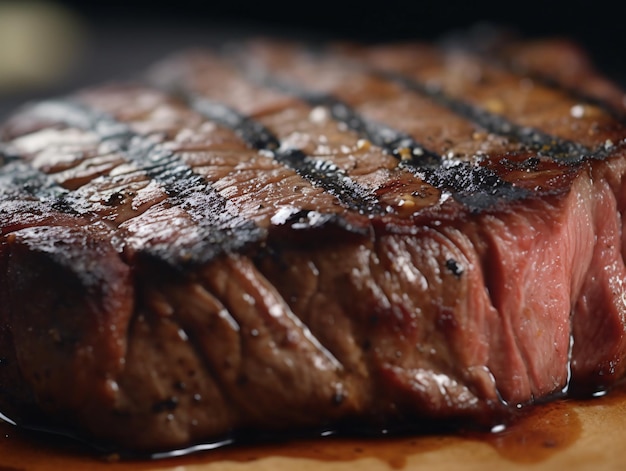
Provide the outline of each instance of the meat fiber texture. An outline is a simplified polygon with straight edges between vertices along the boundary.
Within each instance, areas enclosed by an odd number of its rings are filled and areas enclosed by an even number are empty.
[[[0,165],[0,411],[19,425],[55,428],[108,448],[151,452],[255,435],[328,430],[389,429],[463,423],[491,427],[521,407],[570,393],[591,394],[608,389],[624,376],[626,349],[626,304],[623,223],[626,198],[625,111],[623,92],[596,72],[579,48],[563,40],[361,46],[356,44],[307,45],[263,39],[182,53],[155,66],[142,81],[93,87],[69,96],[26,106],[2,126]]]

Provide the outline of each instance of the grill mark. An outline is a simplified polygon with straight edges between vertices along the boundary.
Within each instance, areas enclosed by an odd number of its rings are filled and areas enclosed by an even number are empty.
[[[43,205],[47,205],[50,209],[69,215],[78,215],[80,211],[70,203],[66,199],[70,192],[61,186],[48,175],[41,171],[32,167],[11,152],[10,147],[4,143],[0,143],[0,204],[12,201],[35,201]]]
[[[575,165],[589,159],[598,160],[603,160],[610,156],[615,146],[609,141],[594,148],[590,148],[581,143],[553,135],[531,126],[526,126],[515,123],[507,118],[465,101],[446,94],[442,88],[427,84],[405,74],[384,68],[373,68],[367,65],[353,61],[345,66],[393,83],[430,100],[441,107],[445,108],[462,118],[482,128],[491,134],[498,135],[522,144],[529,150],[533,151],[539,156],[547,157],[560,163]],[[317,60],[326,58],[325,53],[332,53],[332,48],[325,46],[323,50],[318,50],[308,45],[303,49],[303,53]],[[254,67],[248,67],[252,76],[257,75],[263,77],[263,73],[268,72],[258,70]],[[456,50],[469,51],[471,46],[456,45]],[[446,46],[445,40],[442,49],[451,50],[454,46]],[[487,52],[483,51],[482,56],[488,56]],[[293,85],[288,85],[285,90],[287,91]],[[477,52],[473,55],[479,56]]]
[[[54,180],[44,173],[30,166],[26,162],[15,160],[6,161],[1,167],[0,178],[0,195],[2,195],[2,199],[14,197],[48,201],[53,203],[62,200],[65,196],[69,194],[69,191],[57,184]]]
[[[589,159],[603,160],[610,154],[610,146],[602,146],[593,150],[579,143],[554,136],[532,127],[518,125],[502,116],[448,95],[438,87],[433,87],[419,81],[396,72],[385,70],[374,69],[369,71],[376,76],[393,82],[410,91],[432,99],[436,103],[479,126],[490,133],[499,135],[521,143],[541,156],[548,157],[556,161],[569,164],[577,164]]]
[[[332,95],[310,91],[299,88],[293,84],[284,82],[268,75],[262,76],[253,72],[247,73],[252,79],[261,84],[296,97],[314,107],[321,106],[328,109],[333,119],[344,124],[360,136],[366,138],[375,145],[397,158],[406,160],[408,156],[415,165],[421,167],[435,167],[441,165],[442,157],[418,142],[409,134],[393,128],[381,123],[367,119],[361,115],[346,103]]]
[[[619,110],[609,102],[598,97],[588,94],[583,91],[567,85],[561,82],[557,79],[546,74],[542,74],[514,63],[514,62],[503,59],[499,60],[492,59],[492,64],[523,78],[528,78],[540,84],[545,87],[562,92],[570,98],[584,104],[598,107],[614,119],[622,124],[626,125],[626,111]]]
[[[407,133],[393,128],[382,123],[365,118],[345,102],[332,95],[303,89],[291,83],[281,80],[258,68],[247,66],[242,59],[242,51],[235,49],[230,45],[231,51],[221,51],[223,56],[228,52],[228,58],[237,57],[234,61],[237,67],[250,79],[259,84],[296,97],[313,107],[320,106],[328,109],[333,119],[344,124],[359,135],[398,159],[410,160],[420,167],[436,167],[442,164],[442,157],[438,154],[417,141]],[[322,50],[316,51],[310,46],[304,52],[315,58],[320,56]]]
[[[410,91],[427,98],[465,119],[482,128],[492,134],[496,134],[521,143],[538,154],[566,164],[576,164],[588,159],[602,160],[609,156],[611,146],[601,146],[593,150],[579,143],[552,135],[532,127],[519,125],[502,116],[448,95],[439,87],[428,85],[404,74],[384,69],[378,69],[356,63],[351,65],[357,70],[371,74],[375,77],[392,82]],[[313,57],[323,57],[322,52],[307,47],[306,51]],[[456,50],[470,51],[471,46],[456,45]],[[454,48],[444,42],[443,49],[449,50]],[[483,56],[488,54],[483,51]]]
[[[501,50],[500,41],[508,41],[505,33],[494,30],[481,30],[459,36],[453,35],[441,41],[441,45],[444,50],[457,51],[472,55],[493,66],[509,72],[521,78],[528,78],[547,88],[560,91],[572,99],[588,105],[596,106],[622,124],[626,125],[626,111],[618,109],[608,101],[596,96],[591,95],[581,90],[563,83],[554,77],[515,62],[515,60],[510,58]]]
[[[331,95],[302,89],[294,84],[285,82],[267,74],[263,74],[258,71],[248,71],[249,76],[258,83],[295,96],[313,106],[323,106],[329,109],[332,117],[392,155],[399,161],[398,167],[406,170],[432,186],[442,190],[450,191],[452,197],[473,210],[482,210],[491,207],[501,199],[512,201],[526,198],[531,194],[527,191],[501,179],[491,170],[485,167],[459,161],[453,162],[444,162],[443,158],[433,151],[428,149],[408,134],[385,125],[366,119],[346,103]]]
[[[377,199],[364,188],[355,182],[341,169],[331,162],[311,158],[299,149],[282,147],[278,138],[268,129],[259,122],[243,115],[226,105],[177,87],[176,91],[179,96],[195,110],[207,118],[229,128],[239,135],[249,146],[260,151],[268,152],[276,161],[292,169],[302,177],[316,186],[320,187],[335,197],[344,206],[361,214],[376,215],[381,215],[386,213],[385,209],[380,205]]]
[[[107,115],[92,110],[80,103],[68,100],[45,102],[35,107],[33,113],[66,123],[71,126],[96,132],[103,142],[107,142],[112,149],[134,164],[150,178],[159,184],[167,196],[167,202],[173,206],[182,206],[194,221],[199,232],[198,241],[193,247],[179,248],[174,254],[171,247],[156,246],[142,251],[161,259],[174,266],[186,263],[204,263],[226,251],[235,251],[261,239],[266,232],[250,221],[226,211],[227,201],[205,179],[177,157],[174,152],[162,148],[158,143],[136,133],[123,123],[117,121]],[[70,198],[72,193],[66,192],[65,199]]]

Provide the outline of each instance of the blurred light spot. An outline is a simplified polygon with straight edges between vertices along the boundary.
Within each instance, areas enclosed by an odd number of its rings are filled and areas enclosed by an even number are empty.
[[[52,2],[38,1],[0,1],[0,93],[19,90],[20,91],[48,86],[58,82],[67,77],[80,54],[83,44],[83,30],[80,20],[70,11]]]

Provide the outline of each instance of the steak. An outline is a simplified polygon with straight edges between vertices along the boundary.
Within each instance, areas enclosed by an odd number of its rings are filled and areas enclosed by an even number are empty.
[[[268,40],[241,41],[212,50],[187,51],[158,64],[139,81],[88,88],[71,96],[28,105],[8,120],[0,130],[0,412],[19,425],[56,427],[98,445],[131,451],[154,452],[256,434],[365,428],[382,429],[464,423],[494,426],[523,406],[569,394],[593,394],[605,391],[624,376],[626,351],[626,270],[623,261],[626,159],[625,96],[594,69],[583,53],[565,41],[510,41],[483,43],[463,41],[366,46],[344,43],[311,46]]]

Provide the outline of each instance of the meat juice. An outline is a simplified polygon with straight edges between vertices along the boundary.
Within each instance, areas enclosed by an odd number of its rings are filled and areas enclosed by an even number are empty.
[[[405,434],[383,434],[367,438],[342,436],[317,437],[298,439],[284,439],[259,443],[233,444],[206,451],[179,456],[160,455],[162,459],[122,459],[116,454],[102,455],[72,441],[47,434],[34,434],[6,424],[0,424],[0,471],[32,470],[37,471],[71,471],[84,469],[120,471],[185,470],[190,467],[195,470],[231,469],[221,467],[226,464],[244,466],[236,469],[255,469],[267,460],[278,460],[286,469],[302,460],[315,463],[319,469],[364,460],[374,462],[372,469],[412,469],[412,462],[440,455],[445,462],[453,464],[448,457],[451,452],[465,448],[481,457],[485,466],[495,465],[499,466],[546,463],[553,458],[564,457],[585,446],[589,439],[584,435],[585,426],[597,420],[602,422],[611,417],[615,420],[626,415],[626,386],[622,386],[602,397],[585,400],[565,399],[530,407],[507,426],[497,427],[491,432],[421,433],[417,435]]]

